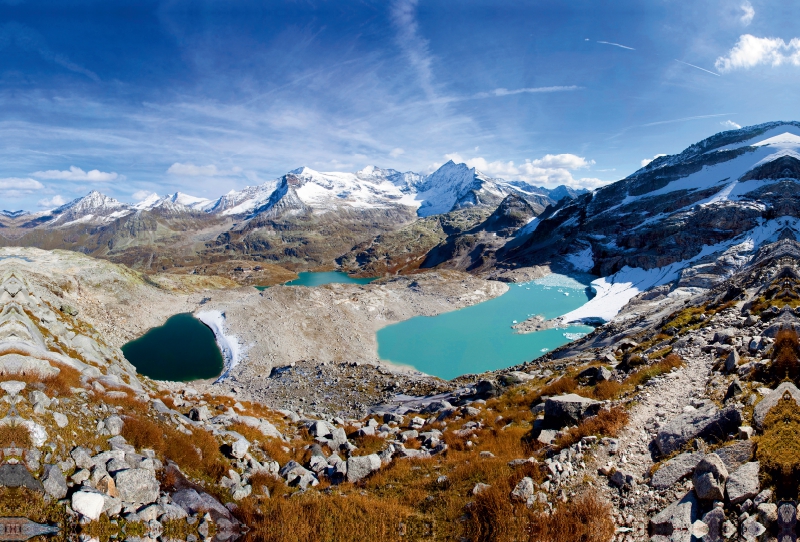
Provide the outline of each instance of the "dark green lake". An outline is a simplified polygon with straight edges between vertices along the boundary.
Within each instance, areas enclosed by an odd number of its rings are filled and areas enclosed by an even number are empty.
[[[311,287],[337,283],[346,284],[367,284],[375,280],[378,277],[364,278],[354,278],[345,273],[337,271],[329,272],[300,272],[297,279],[290,281],[284,284],[286,286],[302,286]],[[256,287],[260,290],[264,290],[269,287]]]
[[[207,326],[187,312],[170,317],[163,326],[153,328],[141,337],[124,345],[122,349],[125,356],[136,368],[139,373],[156,380],[187,381],[219,377],[223,369],[223,358],[217,345],[214,334]]]

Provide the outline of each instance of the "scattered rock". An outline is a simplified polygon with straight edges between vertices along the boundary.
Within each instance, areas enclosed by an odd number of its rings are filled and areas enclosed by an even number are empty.
[[[105,502],[103,496],[98,493],[83,491],[78,491],[72,495],[71,502],[72,509],[82,515],[92,520],[97,520],[102,512]]]
[[[381,462],[380,457],[376,454],[371,454],[367,456],[350,457],[347,461],[347,472],[346,477],[348,482],[354,483],[359,481],[367,476],[381,467]]]
[[[650,485],[657,489],[666,489],[671,487],[684,478],[690,475],[699,462],[703,459],[703,453],[683,453],[671,459],[663,464],[653,475],[650,481]]]
[[[712,453],[707,455],[699,462],[694,471],[693,476],[693,485],[699,499],[704,500],[722,500],[724,497],[725,483],[728,477],[728,472],[722,460],[716,454]]]
[[[580,423],[585,417],[598,414],[601,404],[599,401],[594,400],[575,394],[564,394],[564,395],[548,398],[545,402],[545,422],[548,427],[556,428]]]
[[[755,497],[759,491],[759,481],[760,465],[758,461],[746,463],[731,473],[728,479],[726,487],[729,500],[731,504],[738,504]]]
[[[668,455],[681,448],[691,440],[698,438],[715,438],[723,441],[729,433],[736,432],[741,424],[741,413],[733,404],[721,410],[712,404],[698,409],[695,409],[680,415],[661,428],[654,441],[662,455]]]

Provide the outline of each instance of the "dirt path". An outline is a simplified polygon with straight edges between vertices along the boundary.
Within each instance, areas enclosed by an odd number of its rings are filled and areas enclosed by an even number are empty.
[[[664,506],[684,488],[682,483],[666,492],[657,493],[644,482],[653,463],[650,445],[660,425],[665,424],[683,412],[684,407],[691,404],[692,400],[706,398],[705,385],[713,363],[713,357],[696,349],[684,353],[685,366],[648,382],[635,398],[637,402],[630,411],[630,422],[619,438],[618,452],[614,456],[607,453],[608,447],[603,447],[597,457],[598,467],[609,465],[634,476],[636,482],[632,490],[623,492],[609,484],[608,479],[598,475],[598,484],[609,501],[613,503],[615,519],[621,531],[614,540],[625,541],[648,541],[647,527],[649,516]]]

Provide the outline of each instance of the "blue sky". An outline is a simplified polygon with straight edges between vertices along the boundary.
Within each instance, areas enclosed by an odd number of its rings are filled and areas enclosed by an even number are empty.
[[[774,120],[800,119],[797,91],[800,76],[800,4],[789,1],[535,1],[250,1],[244,0],[143,2],[4,0],[0,9],[0,208],[46,208],[96,189],[130,203],[148,192],[182,192],[209,197],[277,177],[301,165],[320,170],[357,170],[368,165],[427,172],[450,159],[467,162],[491,175],[549,186],[560,184],[593,187],[625,177],[657,154],[674,153],[717,131]]]

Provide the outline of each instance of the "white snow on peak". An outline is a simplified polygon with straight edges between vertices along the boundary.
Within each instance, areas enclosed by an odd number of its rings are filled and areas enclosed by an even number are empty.
[[[133,208],[140,210],[145,210],[150,209],[157,205],[162,198],[155,192],[133,205]]]
[[[784,132],[780,134],[752,144],[752,146],[763,146],[767,145],[776,147],[789,148],[796,148],[800,147],[800,135],[788,132]]]
[[[175,193],[164,197],[164,201],[168,201],[182,205],[194,209],[202,209],[214,203],[214,200],[193,196],[180,192]]]

